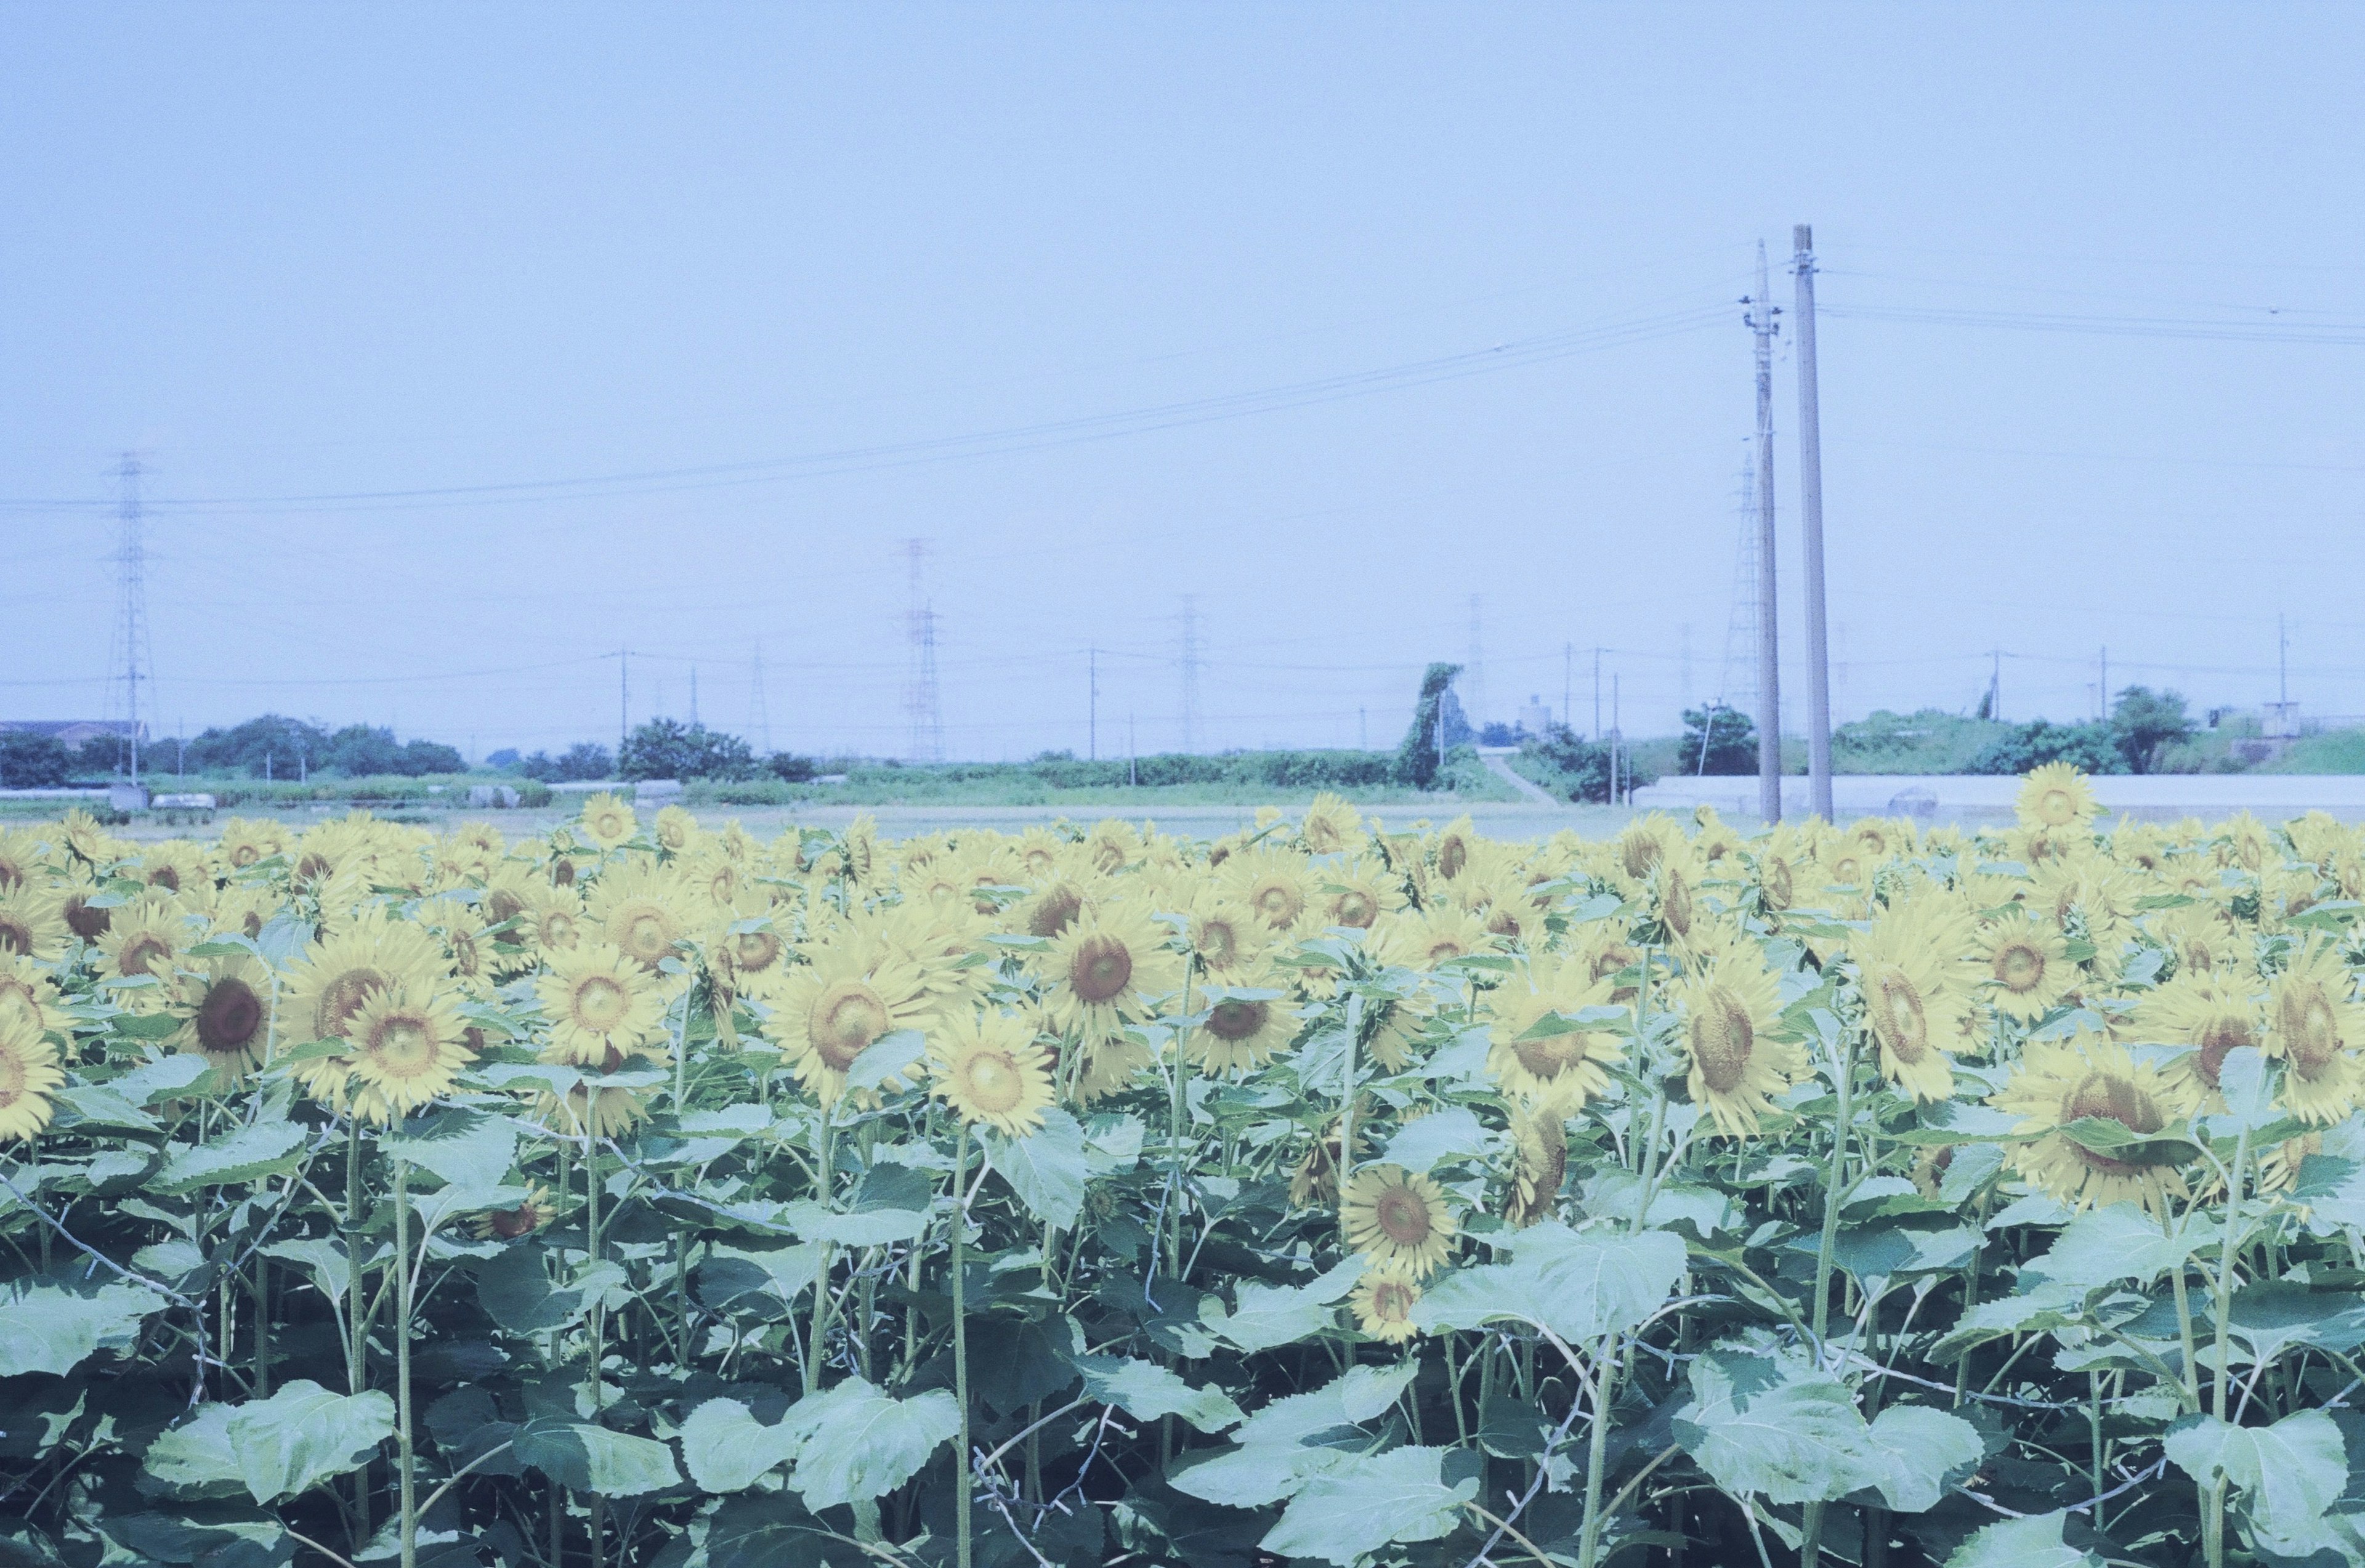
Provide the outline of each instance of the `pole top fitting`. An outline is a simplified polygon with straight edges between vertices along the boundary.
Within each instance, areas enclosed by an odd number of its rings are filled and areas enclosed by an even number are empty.
[[[1793,226],[1794,250],[1801,253],[1811,252],[1812,248],[1811,226],[1808,224],[1799,224]]]

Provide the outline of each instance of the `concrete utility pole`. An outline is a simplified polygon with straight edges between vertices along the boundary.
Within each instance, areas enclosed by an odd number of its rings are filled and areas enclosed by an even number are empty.
[[[1593,671],[1593,736],[1597,743],[1603,737],[1601,709],[1601,648],[1597,645],[1594,650]]]
[[[2288,640],[2286,622],[2283,614],[2278,614],[2279,662],[2279,707],[2284,718],[2288,721]]]
[[[117,472],[120,485],[119,515],[123,530],[119,564],[121,575],[122,625],[120,633],[124,644],[130,784],[139,785],[140,725],[140,688],[144,674],[152,681],[152,669],[142,672],[150,650],[145,610],[143,516],[140,483],[142,467],[136,454],[125,453]]]
[[[1561,712],[1561,722],[1564,728],[1573,728],[1573,644],[1564,642],[1564,701]]]
[[[621,648],[618,655],[620,662],[620,741],[617,760],[618,767],[622,767],[624,748],[629,739],[629,683],[628,675],[629,651]]]
[[[2001,649],[1991,651],[1991,675],[1989,709],[1989,719],[2000,722],[2003,720],[2001,709]]]
[[[1801,522],[1805,554],[1810,712],[1808,742],[1810,810],[1827,821],[1833,819],[1830,754],[1830,703],[1826,613],[1819,408],[1813,279],[1815,267],[1810,225],[1794,225],[1795,316],[1799,386]]]
[[[2107,644],[2101,646],[2098,655],[2098,703],[2097,721],[2108,721],[2110,710]]]
[[[1757,289],[1745,319],[1754,337],[1756,491],[1758,540],[1757,556],[1758,635],[1758,757],[1760,816],[1769,825],[1781,819],[1781,751],[1774,474],[1772,347],[1779,310],[1771,304],[1765,252],[1762,241],[1758,248]]]
[[[1089,650],[1089,706],[1088,727],[1088,760],[1097,760],[1097,650],[1096,645]]]

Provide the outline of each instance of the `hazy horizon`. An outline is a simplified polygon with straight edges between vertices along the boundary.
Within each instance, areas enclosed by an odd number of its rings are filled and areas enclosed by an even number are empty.
[[[1512,720],[1532,693],[1591,729],[1593,647],[1629,733],[1671,733],[1680,706],[1726,693],[1751,361],[1740,305],[1765,240],[1785,323],[1776,388],[1786,696],[1802,700],[1789,231],[1815,225],[1836,715],[1976,704],[1999,650],[2006,718],[2087,716],[2104,645],[2112,681],[2177,688],[2199,709],[2276,697],[2278,614],[2288,617],[2290,694],[2311,717],[2365,714],[2364,616],[2296,590],[2360,571],[2365,218],[2341,200],[2365,120],[2352,85],[2365,20],[2356,10],[1392,7],[343,10],[143,6],[7,11],[5,123],[21,156],[0,257],[8,279],[0,603],[13,631],[0,718],[69,719],[118,711],[116,464],[142,458],[157,734],[280,711],[491,750],[615,742],[619,648],[632,649],[632,716],[698,717],[777,749],[894,755],[906,749],[907,538],[928,538],[947,755],[982,759],[1088,748],[1088,649],[1099,647],[1099,751],[1171,750],[1182,740],[1183,596],[1199,621],[1198,747],[1395,745],[1427,662],[1470,658],[1472,594],[1483,599],[1482,717]]]

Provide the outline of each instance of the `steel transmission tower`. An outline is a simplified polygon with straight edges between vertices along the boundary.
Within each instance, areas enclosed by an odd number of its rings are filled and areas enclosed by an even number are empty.
[[[905,542],[910,589],[908,633],[911,648],[911,673],[907,697],[907,710],[911,723],[909,759],[918,764],[944,761],[944,745],[936,655],[936,619],[926,592],[925,560],[930,542],[915,537]]]
[[[1200,698],[1199,680],[1201,652],[1195,599],[1186,594],[1182,599],[1182,615],[1181,689],[1181,750],[1187,755],[1195,750],[1198,738]]]
[[[1483,625],[1483,597],[1473,593],[1469,598],[1469,647],[1465,671],[1454,683],[1460,694],[1466,721],[1474,731],[1482,734],[1486,721],[1487,704],[1484,659]]]
[[[751,728],[757,736],[764,754],[769,756],[772,748],[765,689],[763,651],[759,638],[755,644],[752,661]]]
[[[1744,457],[1741,472],[1736,560],[1730,617],[1715,698],[1718,706],[1754,715],[1757,706],[1757,680],[1755,665],[1759,639],[1758,524],[1754,459]]]
[[[118,562],[119,568],[119,620],[114,635],[118,644],[131,782],[139,782],[142,680],[153,685],[153,661],[145,607],[143,519],[140,490],[141,465],[136,454],[125,453],[117,470],[120,487],[119,511],[122,532]]]

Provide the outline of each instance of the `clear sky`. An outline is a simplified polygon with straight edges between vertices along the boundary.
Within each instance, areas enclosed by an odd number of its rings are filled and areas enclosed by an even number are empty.
[[[1183,596],[1198,607],[1200,745],[1394,744],[1424,661],[1466,657],[1482,595],[1485,706],[1505,718],[1532,692],[1590,729],[1594,646],[1631,732],[1665,730],[1727,678],[1751,362],[1739,304],[1764,238],[1786,308],[1790,224],[1816,227],[1835,696],[1840,711],[1974,703],[2000,649],[2006,717],[2083,715],[2105,644],[2112,679],[2172,685],[2203,706],[2275,696],[2278,613],[2289,616],[2292,695],[2314,713],[2365,714],[2365,205],[2364,11],[2353,6],[218,6],[16,4],[0,12],[0,122],[10,172],[0,214],[0,717],[103,711],[117,608],[112,467],[127,447],[151,465],[148,595],[160,729],[277,711],[380,722],[482,751],[614,736],[622,646],[635,715],[690,712],[752,734],[757,647],[773,746],[894,754],[907,744],[906,537],[928,538],[947,750],[987,758],[1088,745],[1087,648],[1099,644],[1102,753],[1180,740]],[[1786,664],[1800,651],[1793,364],[1786,336],[1777,379]]]

